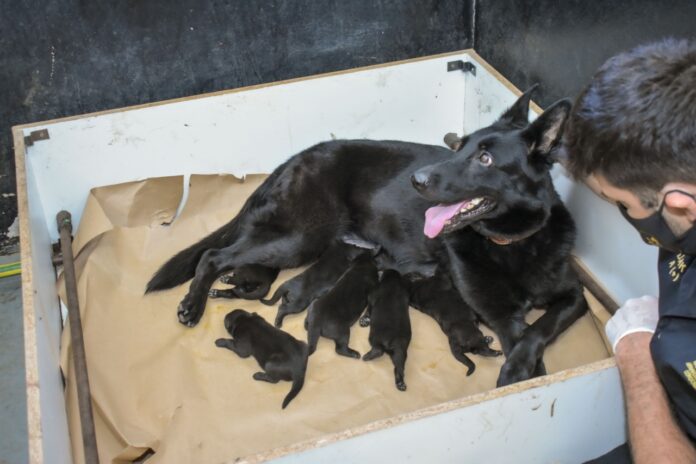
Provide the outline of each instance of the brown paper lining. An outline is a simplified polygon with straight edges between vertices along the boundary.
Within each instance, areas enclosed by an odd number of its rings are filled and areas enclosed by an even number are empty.
[[[176,308],[188,285],[144,297],[144,286],[155,270],[171,256],[231,219],[265,176],[248,176],[243,181],[232,176],[191,176],[189,197],[181,213],[171,224],[183,192],[181,177],[158,178],[94,189],[89,197],[74,244],[78,274],[78,286],[100,457],[102,462],[130,462],[150,447],[155,453],[147,463],[212,463],[228,461],[326,435],[494,388],[503,359],[472,356],[478,369],[468,378],[465,367],[452,357],[444,335],[434,321],[416,310],[410,310],[413,333],[406,368],[407,392],[396,391],[392,367],[387,356],[369,363],[335,355],[332,343],[322,338],[315,354],[310,358],[304,388],[286,410],[279,408],[291,385],[287,381],[274,385],[253,381],[252,374],[260,369],[253,359],[242,359],[213,345],[216,338],[226,336],[222,320],[235,307],[255,311],[272,322],[276,309],[245,300],[210,300],[200,324],[192,330],[177,323]],[[550,373],[600,360],[609,356],[594,317],[604,318],[605,311],[593,299],[589,299],[594,315],[588,313],[547,348],[544,360]],[[62,365],[67,381],[66,398],[74,461],[83,463],[79,422],[68,335],[66,328],[62,341]],[[369,349],[368,330],[355,326],[351,333],[351,347],[363,353]],[[283,329],[304,340],[303,315],[287,316]],[[273,288],[299,271],[283,270]],[[543,313],[535,310],[529,316],[529,322]]]

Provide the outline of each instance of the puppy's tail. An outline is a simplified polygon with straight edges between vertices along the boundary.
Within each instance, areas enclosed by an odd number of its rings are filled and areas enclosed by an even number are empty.
[[[294,399],[303,387],[307,364],[308,356],[308,350],[307,345],[303,344],[303,361],[302,368],[301,372],[294,377],[291,389],[283,401],[282,405],[282,409],[285,409],[290,402]]]

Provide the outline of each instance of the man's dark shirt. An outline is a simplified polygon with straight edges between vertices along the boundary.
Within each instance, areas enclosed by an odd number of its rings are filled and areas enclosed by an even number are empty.
[[[660,292],[659,301],[659,309],[660,317],[655,334],[651,342],[651,351],[658,375],[672,404],[676,417],[683,430],[688,434],[692,441],[696,443],[696,256],[668,252],[660,249],[658,265]]]

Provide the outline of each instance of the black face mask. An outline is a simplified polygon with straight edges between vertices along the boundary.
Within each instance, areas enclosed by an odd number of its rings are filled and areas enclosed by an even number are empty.
[[[623,205],[618,205],[621,213],[628,222],[640,233],[642,238],[647,244],[657,246],[668,251],[676,253],[680,252],[690,255],[696,255],[696,228],[692,227],[682,235],[678,237],[671,230],[664,218],[662,214],[665,204],[664,198],[658,210],[651,215],[643,219],[635,219],[629,216],[626,209]],[[696,201],[695,197],[689,193],[678,190],[672,190],[665,193],[665,197],[671,193],[676,192],[689,196]]]

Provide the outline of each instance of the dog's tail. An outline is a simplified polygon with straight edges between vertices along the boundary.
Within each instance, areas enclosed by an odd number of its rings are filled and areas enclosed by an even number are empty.
[[[293,381],[291,389],[284,399],[282,405],[282,409],[285,409],[290,402],[295,398],[302,388],[304,383],[305,376],[308,359],[308,348],[306,344],[303,344],[303,363],[301,372],[293,378]]]
[[[195,274],[196,267],[203,253],[209,249],[214,249],[221,248],[234,242],[238,234],[239,227],[237,217],[229,223],[209,235],[202,240],[181,251],[160,267],[150,280],[147,285],[145,293],[163,290],[175,287],[193,278]]]
[[[228,246],[236,242],[240,235],[242,229],[241,225],[242,219],[251,211],[264,205],[268,201],[267,197],[276,180],[287,166],[287,161],[273,171],[247,200],[238,214],[228,223],[195,244],[178,253],[163,265],[148,282],[145,293],[173,288],[193,278],[195,274],[195,270],[203,253],[209,249],[216,249]]]
[[[262,298],[259,300],[262,304],[270,306],[275,305],[282,297],[286,295],[287,291],[282,284],[274,293],[272,297],[269,299],[264,299]]]

